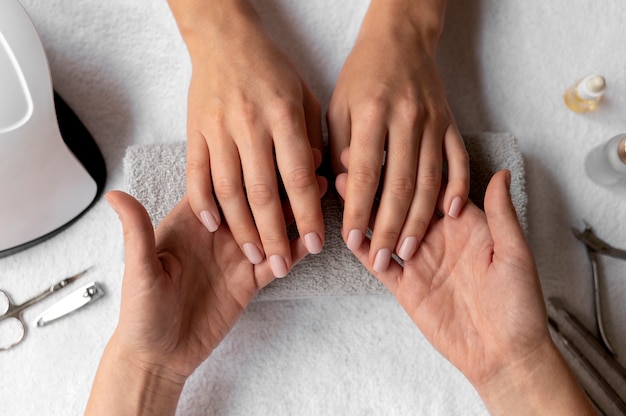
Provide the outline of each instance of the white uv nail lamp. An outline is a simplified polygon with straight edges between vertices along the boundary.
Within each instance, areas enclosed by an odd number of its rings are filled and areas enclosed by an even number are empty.
[[[37,32],[29,16],[18,0],[0,0],[0,258],[31,246],[51,236],[70,225],[91,206],[102,192],[106,178],[106,169],[103,158],[94,140],[74,113],[53,89],[47,58]]]

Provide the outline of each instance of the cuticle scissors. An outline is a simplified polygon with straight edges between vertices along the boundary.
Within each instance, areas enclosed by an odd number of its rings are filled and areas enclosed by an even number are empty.
[[[3,296],[5,298],[4,303],[6,303],[6,309],[0,316],[0,322],[5,321],[10,319],[16,321],[18,325],[21,329],[21,333],[15,341],[9,345],[4,345],[0,345],[0,351],[10,349],[22,342],[26,335],[27,327],[22,315],[24,310],[36,304],[54,293],[67,286],[86,273],[91,267],[72,276],[68,277],[53,285],[43,292],[32,298],[20,304],[15,305],[7,292],[3,290],[0,290],[0,300]],[[0,341],[3,344],[5,341]]]

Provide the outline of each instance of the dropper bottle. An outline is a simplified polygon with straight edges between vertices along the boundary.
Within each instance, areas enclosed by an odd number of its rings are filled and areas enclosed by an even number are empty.
[[[564,96],[565,103],[569,109],[575,112],[581,113],[594,110],[601,98],[606,88],[606,83],[604,77],[597,75],[591,75],[580,80],[565,91]]]
[[[585,170],[587,174],[593,181],[602,186],[609,187],[620,184],[626,186],[626,134],[620,134],[612,138],[606,142],[592,149],[587,155],[585,159]]]

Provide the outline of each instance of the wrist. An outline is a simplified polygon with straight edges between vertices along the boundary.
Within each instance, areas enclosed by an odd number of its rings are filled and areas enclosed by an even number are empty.
[[[500,371],[488,381],[475,387],[490,413],[496,415],[528,415],[578,414],[582,415],[593,414],[593,409],[585,393],[577,382],[567,364],[550,338],[542,346],[527,356],[511,364]]]
[[[363,22],[361,29],[360,36],[367,36],[370,32],[375,36],[385,33],[401,40],[411,39],[416,44],[420,44],[429,52],[434,55],[444,25],[445,5],[445,0],[371,0],[370,6]]]
[[[187,377],[175,373],[162,366],[143,363],[122,347],[114,334],[105,349],[95,378],[87,408],[86,415],[111,414],[162,415],[174,414]]]
[[[204,53],[207,49],[212,50],[220,46],[219,42],[225,40],[234,40],[238,34],[253,27],[257,28],[262,26],[260,17],[252,5],[246,0],[214,0],[210,1],[198,0],[167,0],[182,37],[186,44],[192,58],[197,53]]]

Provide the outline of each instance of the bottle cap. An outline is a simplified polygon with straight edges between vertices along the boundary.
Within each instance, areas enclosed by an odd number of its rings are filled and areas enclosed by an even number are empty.
[[[622,163],[626,164],[626,135],[620,142],[618,146],[618,156]]]
[[[580,97],[584,100],[594,100],[599,98],[604,92],[606,85],[604,77],[597,75],[592,75],[587,77],[580,81],[577,88],[577,92]]]

